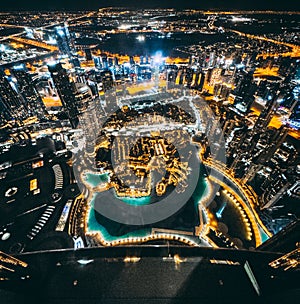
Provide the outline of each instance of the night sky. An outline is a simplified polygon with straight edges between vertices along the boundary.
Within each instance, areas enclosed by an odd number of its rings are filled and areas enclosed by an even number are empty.
[[[21,10],[84,10],[97,9],[103,7],[113,6],[126,7],[137,7],[141,8],[162,7],[187,8],[212,9],[239,9],[256,10],[260,9],[265,10],[300,10],[300,1],[296,0],[105,0],[28,0],[0,0],[0,10],[12,10],[16,11]]]

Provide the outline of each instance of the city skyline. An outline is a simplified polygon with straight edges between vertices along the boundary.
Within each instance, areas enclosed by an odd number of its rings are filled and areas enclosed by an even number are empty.
[[[114,0],[104,1],[92,0],[87,3],[83,3],[82,1],[66,0],[61,1],[57,0],[47,0],[43,1],[31,0],[28,1],[16,0],[12,3],[4,2],[0,3],[0,10],[11,10],[15,11],[30,10],[32,11],[45,10],[49,11],[54,10],[96,10],[105,7],[121,7],[144,8],[168,8],[187,9],[191,8],[209,10],[209,9],[216,10],[257,10],[298,11],[300,10],[299,4],[292,1],[266,0],[262,1],[256,0],[249,2],[242,2],[238,0],[229,0],[225,1],[221,0],[212,0],[208,2],[195,3],[195,1],[191,0],[181,1],[183,0],[164,0],[160,1],[156,0],[151,0],[147,2],[138,1],[130,1]]]

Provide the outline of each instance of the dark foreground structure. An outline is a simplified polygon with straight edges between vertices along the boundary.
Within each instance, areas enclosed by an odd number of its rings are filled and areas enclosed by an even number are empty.
[[[1,260],[1,266],[14,269],[14,273],[2,268],[0,274],[7,279],[0,282],[1,303],[145,303],[266,303],[292,303],[300,296],[299,284],[300,274],[295,268],[288,268],[272,262],[278,260],[283,254],[258,251],[243,251],[239,250],[166,246],[142,246],[135,247],[96,248],[37,252],[22,254],[13,258],[2,253]]]

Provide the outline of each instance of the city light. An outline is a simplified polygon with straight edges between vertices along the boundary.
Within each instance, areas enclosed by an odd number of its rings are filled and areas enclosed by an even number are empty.
[[[145,36],[141,35],[137,36],[136,39],[140,42],[144,42],[145,40]]]
[[[161,51],[157,51],[154,55],[153,59],[154,63],[154,64],[159,65],[160,65],[164,62],[165,58],[162,57],[162,53]]]
[[[196,8],[184,9],[181,4],[171,8],[108,7],[90,10],[77,10],[75,0],[73,10],[1,11],[0,38],[0,296],[2,286],[11,290],[28,290],[46,295],[75,298],[82,294],[101,299],[136,301],[161,298],[169,302],[198,299],[200,294],[217,294],[208,301],[232,302],[233,295],[240,301],[272,303],[271,294],[294,289],[299,262],[299,248],[300,148],[300,78],[299,13],[295,11],[259,10],[255,4],[251,10],[222,11],[212,7],[212,11]],[[239,289],[232,282],[239,282]]]

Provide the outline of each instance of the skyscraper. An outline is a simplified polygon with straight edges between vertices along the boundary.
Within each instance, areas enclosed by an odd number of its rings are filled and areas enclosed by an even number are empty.
[[[265,129],[269,124],[272,118],[274,113],[277,109],[279,105],[277,99],[278,101],[278,96],[276,93],[275,95],[272,99],[272,97],[267,101],[266,105],[262,111],[261,112],[254,126],[253,130],[256,132],[256,131]]]
[[[87,61],[92,61],[93,59],[92,52],[90,48],[85,48],[84,52],[85,50],[85,56]]]
[[[70,39],[71,39],[69,31],[67,25],[64,25],[64,27],[59,26],[55,27],[55,31],[57,43],[59,49],[61,53],[71,56],[71,43]]]
[[[67,115],[73,128],[76,128],[79,122],[78,117],[79,112],[77,107],[75,95],[76,93],[76,89],[75,84],[70,81],[67,71],[63,68],[61,63],[57,62],[59,63],[49,64],[48,67],[49,71],[53,80],[58,94],[60,98]]]
[[[251,73],[247,73],[249,74],[239,75],[237,78],[236,87],[234,91],[234,95],[236,96],[234,103],[236,108],[238,108],[241,112],[245,112],[244,113],[249,111],[254,100],[254,94],[257,88],[257,87],[253,80],[253,76]]]
[[[94,63],[96,68],[99,69],[103,68],[102,67],[101,57],[94,57],[93,60],[94,58]]]
[[[9,112],[6,106],[2,100],[0,98],[0,127],[4,126],[9,120],[11,120],[12,117],[11,117]]]
[[[18,94],[16,90],[12,87],[3,71],[1,69],[0,71],[0,101],[2,105],[1,108],[5,111],[3,114],[3,118],[5,118],[9,120],[13,119],[16,120],[21,121],[29,117],[28,110],[25,104],[24,100],[21,95]],[[1,115],[2,117],[2,112]]]
[[[108,69],[108,59],[106,54],[102,54],[101,56],[102,62],[102,68],[104,69]]]
[[[29,74],[24,65],[14,67],[13,72],[14,75],[17,80],[17,85],[19,93],[21,94],[25,101],[28,112],[30,116],[35,116],[39,118],[41,118],[45,115],[46,111],[45,105],[44,105],[42,100],[30,74]]]
[[[130,65],[134,65],[135,64],[134,57],[132,56],[130,56]]]
[[[113,76],[111,72],[112,71],[107,70],[105,71],[100,72],[100,77],[102,85],[103,92],[104,91],[106,91],[112,88],[113,86]]]

